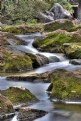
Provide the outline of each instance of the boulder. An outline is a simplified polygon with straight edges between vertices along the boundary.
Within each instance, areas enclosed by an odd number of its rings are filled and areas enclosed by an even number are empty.
[[[72,18],[71,14],[58,3],[55,3],[52,8],[48,11],[45,12],[47,13],[44,13],[40,12],[38,16],[38,19],[39,21],[45,23],[43,22],[48,22],[53,21],[59,19],[71,19]]]
[[[47,113],[44,111],[35,109],[31,109],[27,107],[22,107],[19,112],[18,117],[19,121],[32,121],[45,115]]]
[[[55,20],[60,19],[71,19],[72,18],[71,14],[58,3],[53,4],[55,5],[50,9],[51,10],[49,11],[54,13],[54,18]]]
[[[32,54],[28,54],[32,61],[32,64],[33,68],[37,68],[44,65],[49,63],[49,62],[48,58],[43,55],[39,54],[34,55]]]
[[[49,86],[48,91],[51,91],[50,95],[52,99],[56,99],[60,101],[64,101],[66,100],[73,101],[73,100],[77,101],[79,100],[80,102],[81,98],[81,69],[79,70],[75,70],[77,71],[70,72],[63,70],[59,70],[52,72],[49,76],[49,80],[51,81],[51,85]]]

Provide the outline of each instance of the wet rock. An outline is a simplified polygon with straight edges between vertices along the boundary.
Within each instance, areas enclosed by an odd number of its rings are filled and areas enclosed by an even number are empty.
[[[47,113],[44,111],[35,109],[31,109],[26,107],[22,107],[19,112],[19,113],[18,117],[19,121],[32,121],[36,119],[37,118],[39,118],[45,115]]]
[[[28,54],[32,61],[32,64],[33,68],[37,68],[44,65],[49,63],[49,62],[48,58],[40,54],[32,55],[34,54]]]
[[[26,74],[16,75],[12,75],[7,77],[7,80],[17,80],[22,81],[35,82],[33,81],[40,78],[38,74],[32,74],[24,73]]]
[[[13,117],[15,114],[16,113],[7,113],[9,114],[0,115],[0,120],[2,120],[6,119],[6,120]]]
[[[70,63],[76,65],[81,65],[81,59],[74,59],[70,60]]]

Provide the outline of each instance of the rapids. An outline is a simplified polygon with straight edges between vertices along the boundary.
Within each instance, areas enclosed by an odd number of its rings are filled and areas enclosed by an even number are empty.
[[[76,111],[76,108],[74,104],[73,107],[74,111],[71,111],[73,110],[67,108],[68,106],[65,108],[67,109],[61,108],[59,106],[58,110],[55,106],[54,102],[52,102],[49,98],[48,93],[47,95],[46,91],[49,85],[49,83],[33,83],[18,81],[8,81],[7,82],[6,77],[0,77],[0,89],[3,90],[8,88],[12,86],[21,87],[23,87],[30,90],[32,93],[33,94],[38,98],[36,99],[40,99],[39,100],[37,103],[31,104],[30,104],[29,108],[37,109],[40,110],[40,109],[48,112],[49,113],[45,115],[45,116],[35,120],[33,121],[81,121],[81,114],[80,116],[81,111],[80,109],[81,107],[78,107]],[[15,48],[15,49],[23,51],[27,53],[31,53],[35,55],[37,54],[42,55],[48,58],[49,62],[49,64],[45,64],[45,65],[36,69],[31,72],[28,72],[31,73],[42,73],[50,71],[57,69],[63,69],[70,70],[68,71],[74,70],[78,68],[81,68],[80,66],[75,66],[69,63],[69,61],[65,56],[64,58],[63,54],[52,53],[44,52],[40,52],[35,48],[33,47],[32,43],[34,42],[35,38],[39,38],[45,36],[40,33],[33,33],[35,34],[23,35],[15,35],[25,41],[27,44],[28,45],[24,45],[14,46],[13,44],[13,48]],[[11,119],[7,119],[3,121],[18,121],[17,118],[17,114]],[[59,60],[59,62],[54,61],[56,56]],[[24,75],[29,74],[27,73],[22,74]],[[77,120],[75,117],[77,114]]]

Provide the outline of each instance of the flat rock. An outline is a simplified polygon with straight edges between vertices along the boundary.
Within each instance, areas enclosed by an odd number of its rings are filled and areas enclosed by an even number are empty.
[[[37,118],[44,116],[46,113],[45,111],[35,109],[31,109],[27,107],[22,107],[19,112],[18,117],[19,121],[32,121],[36,119]]]

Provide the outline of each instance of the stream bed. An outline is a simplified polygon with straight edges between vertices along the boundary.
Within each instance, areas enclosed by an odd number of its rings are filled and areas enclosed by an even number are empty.
[[[51,101],[49,96],[46,92],[47,89],[50,83],[43,83],[42,81],[38,83],[38,81],[34,81],[34,83],[27,82],[21,81],[6,80],[6,77],[0,77],[0,90],[2,90],[7,89],[7,88],[16,86],[17,87],[22,87],[28,89],[31,93],[35,95],[39,101],[37,103],[31,104],[30,103],[29,108],[41,110],[47,111],[48,113],[43,117],[39,118],[33,121],[81,121],[81,107],[78,105],[66,105],[57,104],[57,105],[53,102]],[[43,55],[47,57],[49,61],[49,64],[47,64],[32,71],[31,73],[42,73],[50,71],[57,69],[65,69],[71,71],[71,70],[75,70],[79,68],[81,68],[81,66],[75,66],[71,64],[69,64],[69,60],[61,54],[51,53],[43,52],[39,52],[38,50],[34,48],[32,44],[34,40],[35,37],[39,37],[43,36],[39,33],[35,33],[37,34],[23,35],[16,35],[21,38],[27,42],[27,45],[24,46],[20,45],[22,46],[12,47],[22,51],[34,54],[38,54]],[[18,121],[17,118],[17,114],[11,119],[7,119],[3,121]],[[59,60],[59,62],[55,62],[54,58],[52,57],[57,57]],[[28,73],[24,73],[25,76]]]

